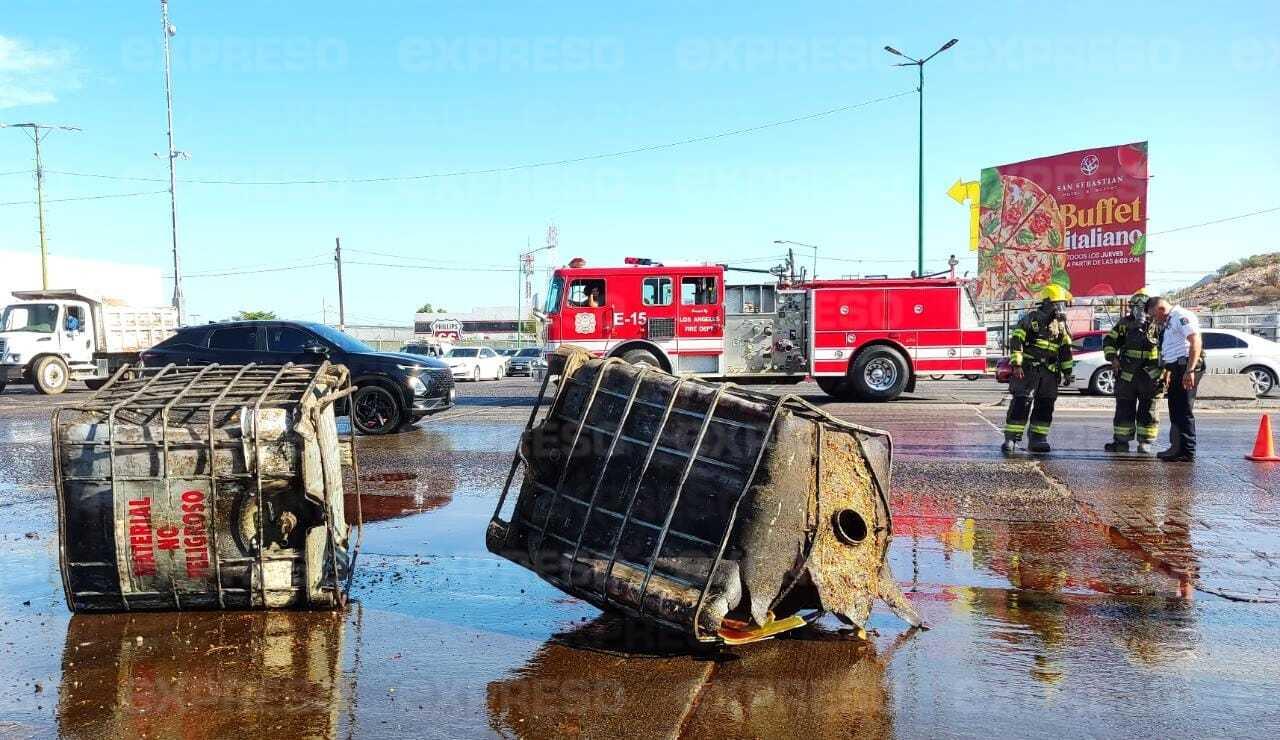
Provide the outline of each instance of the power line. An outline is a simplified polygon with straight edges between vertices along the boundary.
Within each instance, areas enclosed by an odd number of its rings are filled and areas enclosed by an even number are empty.
[[[183,273],[183,278],[192,277],[218,277],[259,274],[317,268],[330,266],[328,262],[321,262],[312,264],[266,268],[247,270],[232,270],[223,272]],[[172,275],[167,275],[167,279],[172,279]]]
[[[207,178],[182,179],[178,182],[197,184],[251,186],[273,186],[376,183],[412,181],[453,177],[500,174],[516,171],[568,165],[645,153],[754,133],[764,130],[819,119],[896,99],[916,93],[914,89],[786,119],[772,121],[757,125],[673,141],[596,154],[496,167],[410,175],[391,176],[278,180],[213,179]],[[69,176],[144,182],[167,182],[164,178],[138,177],[52,170],[48,172]]]
[[[283,262],[249,264],[206,269],[192,274],[200,275],[215,274],[222,274],[228,272],[248,272],[261,269],[272,270],[288,267],[298,267],[307,266],[298,263],[316,263],[320,260],[332,258],[330,254],[323,253],[297,257]],[[172,279],[172,274],[167,277]]]
[[[148,191],[125,193],[93,195],[51,199],[44,199],[44,203],[53,203],[96,200],[122,198],[161,194],[167,194],[168,190],[159,190],[157,191]],[[22,201],[0,202],[0,206],[30,205],[38,202],[30,199],[26,201]]]
[[[347,260],[342,264],[353,265],[364,265],[373,268],[404,268],[412,270],[424,270],[447,271],[451,273],[462,270],[466,270],[472,273],[518,273],[519,268],[469,268],[471,266],[417,265],[392,264],[392,262],[368,262]]]
[[[1187,225],[1150,233],[1149,236],[1166,234],[1203,227],[1269,213],[1280,211],[1280,206],[1276,206],[1256,211],[1194,224]]]
[[[18,170],[12,171],[0,172],[0,176],[7,176],[23,174],[33,174],[33,170],[25,169],[27,170]]]
[[[401,268],[434,271],[448,271],[455,272],[463,270],[474,272],[499,272],[510,273],[521,272],[518,268],[487,267],[453,266],[418,265],[410,264],[344,260],[344,265],[354,265]]]
[[[454,265],[464,267],[504,267],[496,264],[477,265],[454,260],[449,260],[434,258],[425,258],[393,253],[375,251],[351,248],[347,248],[346,252],[355,253],[413,261],[431,263],[438,263],[442,265]]]

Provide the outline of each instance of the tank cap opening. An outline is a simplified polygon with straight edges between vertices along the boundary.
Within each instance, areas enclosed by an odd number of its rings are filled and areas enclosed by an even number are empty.
[[[867,537],[868,529],[865,519],[856,511],[852,509],[843,509],[833,514],[833,526],[835,533],[840,540],[850,545],[858,545]]]

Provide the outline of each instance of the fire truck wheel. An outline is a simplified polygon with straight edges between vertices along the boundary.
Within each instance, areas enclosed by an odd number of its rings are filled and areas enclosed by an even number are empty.
[[[891,400],[899,396],[908,382],[908,374],[907,363],[900,353],[888,347],[877,346],[866,349],[858,355],[853,365],[849,380],[859,400],[877,402]]]
[[[835,400],[847,402],[857,400],[847,377],[821,376],[816,379],[821,390],[827,395]]]
[[[65,362],[59,356],[45,356],[36,362],[33,371],[34,382],[37,390],[42,394],[53,395],[62,393],[67,387],[69,380],[69,370]]]
[[[622,355],[622,359],[626,362],[634,365],[645,366],[661,370],[663,366],[660,362],[651,352],[641,349],[637,349],[626,352]]]

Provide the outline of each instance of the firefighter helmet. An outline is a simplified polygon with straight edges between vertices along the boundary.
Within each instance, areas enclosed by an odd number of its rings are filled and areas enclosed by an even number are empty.
[[[1056,302],[1069,302],[1073,300],[1071,293],[1060,285],[1056,283],[1050,283],[1044,287],[1041,292],[1040,296],[1043,301]]]
[[[1140,306],[1144,308],[1150,296],[1146,287],[1138,289],[1128,300],[1130,307]]]

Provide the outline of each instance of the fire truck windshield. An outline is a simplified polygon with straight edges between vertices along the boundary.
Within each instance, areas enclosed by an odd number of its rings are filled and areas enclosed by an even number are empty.
[[[545,303],[543,313],[548,314],[555,314],[559,309],[564,282],[562,277],[554,277],[549,286]]]

